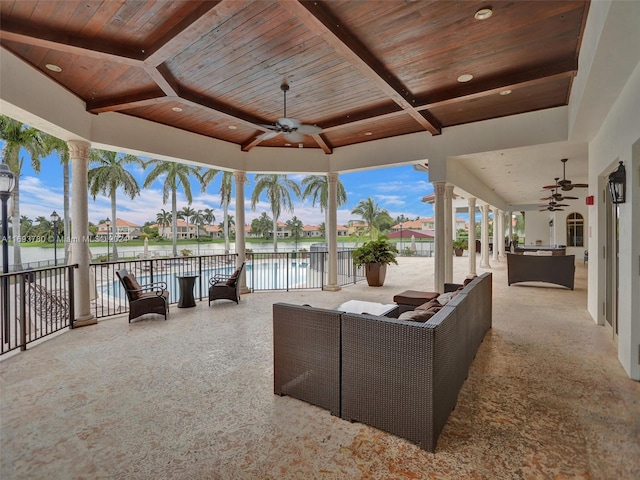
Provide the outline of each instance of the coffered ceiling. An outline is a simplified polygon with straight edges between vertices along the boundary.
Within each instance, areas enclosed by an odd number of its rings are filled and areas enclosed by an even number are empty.
[[[3,0],[0,4],[0,43],[7,49],[81,99],[90,113],[116,112],[230,142],[245,151],[259,147],[299,147],[321,149],[328,154],[343,146],[419,132],[445,136],[447,127],[567,105],[578,62],[578,55],[589,5],[588,1],[423,1],[419,0],[253,1],[232,0],[214,1],[97,1]],[[323,130],[293,143],[283,135],[263,135],[284,113],[282,83],[288,83],[287,116]],[[491,15],[481,21],[479,11],[489,6]]]

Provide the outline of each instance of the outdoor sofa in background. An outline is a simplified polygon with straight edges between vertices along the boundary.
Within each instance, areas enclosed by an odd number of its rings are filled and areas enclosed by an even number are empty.
[[[513,253],[507,253],[508,285],[523,282],[544,282],[564,286],[572,290],[574,289],[575,266],[575,255],[532,255]]]

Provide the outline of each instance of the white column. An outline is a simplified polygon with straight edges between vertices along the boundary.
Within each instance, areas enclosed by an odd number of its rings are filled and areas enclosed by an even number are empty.
[[[327,284],[323,289],[331,291],[339,291],[341,288],[338,283],[337,276],[337,191],[338,173],[327,173],[328,183],[328,207],[327,214],[326,235],[328,246],[328,273]]]
[[[476,198],[472,197],[468,199],[469,225],[468,243],[469,265],[469,276],[476,275],[476,224],[475,220],[476,208]]]
[[[495,262],[499,261],[498,255],[500,232],[499,234],[498,209],[495,207],[492,208],[493,216],[493,237],[492,241],[493,245],[492,254],[492,258]]]
[[[88,223],[88,176],[87,176],[91,144],[84,141],[69,141],[68,146],[72,169],[72,190],[73,194],[71,205],[71,235],[72,251],[71,262],[79,265],[74,274],[74,289],[75,299],[74,304],[75,312],[74,327],[96,324],[97,320],[91,312],[90,303],[90,290],[93,286],[90,277],[90,261]]]
[[[444,198],[445,202],[444,212],[445,224],[445,240],[446,240],[444,253],[445,263],[445,282],[449,283],[453,283],[453,234],[454,236],[453,227],[454,222],[453,219],[454,214],[452,210],[452,204],[454,185],[446,185]]]
[[[512,241],[513,243],[513,212],[507,212],[507,220],[509,227],[509,243],[510,245]]]
[[[435,225],[434,254],[435,255],[434,270],[434,286],[437,292],[444,292],[445,274],[445,208],[444,204],[445,186],[445,182],[434,182],[435,204],[434,203]]]
[[[245,171],[233,171],[236,190],[235,200],[236,204],[236,222],[235,227],[236,231],[235,248],[238,255],[238,266],[244,262],[246,258],[245,239],[245,201],[244,186],[247,180]],[[245,294],[250,292],[247,286],[246,279],[246,267],[241,275],[239,289],[241,294]]]
[[[491,268],[489,261],[489,215],[488,217],[489,209],[489,205],[484,203],[481,207],[482,212],[481,235],[481,253],[480,268]]]
[[[504,229],[505,212],[501,210],[498,210],[498,214],[499,216],[498,220],[499,232],[499,239],[498,237],[499,245],[498,254],[501,258],[505,259],[505,227]]]

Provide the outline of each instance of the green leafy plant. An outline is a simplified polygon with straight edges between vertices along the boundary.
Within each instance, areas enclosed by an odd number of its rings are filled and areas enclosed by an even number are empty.
[[[352,253],[353,260],[355,265],[365,265],[370,263],[389,264],[393,263],[397,264],[396,256],[398,252],[397,248],[392,244],[389,243],[386,237],[382,236],[377,240],[373,240],[366,243],[354,250]]]
[[[192,255],[193,253],[193,251],[185,248],[180,251],[181,255],[186,257]]]
[[[468,243],[466,239],[456,239],[453,243],[452,245],[453,249],[458,249],[467,250],[468,248]]]

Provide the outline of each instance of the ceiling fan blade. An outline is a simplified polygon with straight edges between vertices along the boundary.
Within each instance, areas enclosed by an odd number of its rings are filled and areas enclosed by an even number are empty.
[[[546,186],[543,186],[542,189],[554,189],[558,187],[558,185],[550,185]]]
[[[285,138],[290,142],[295,143],[299,143],[303,142],[304,138],[303,134],[298,132],[299,131],[293,131],[295,132],[285,133]]]
[[[575,188],[587,188],[590,186],[587,184],[577,183],[579,184],[573,184],[571,185]]]
[[[269,124],[258,124],[258,126],[273,131],[279,131],[279,129],[277,125]]]
[[[301,124],[302,123],[298,120],[293,118],[289,118],[283,117],[284,118],[279,118],[277,121],[277,125],[279,125],[286,128],[287,129],[291,129],[298,128]]]
[[[559,199],[560,201],[567,200],[575,200],[580,198],[578,197],[568,196],[564,196]]]
[[[264,132],[255,139],[262,141],[268,140],[276,137],[280,135],[282,132],[276,131],[272,131],[268,132]]]
[[[297,128],[297,132],[304,134],[318,134],[322,132],[322,128],[316,126],[314,125],[302,124]]]

